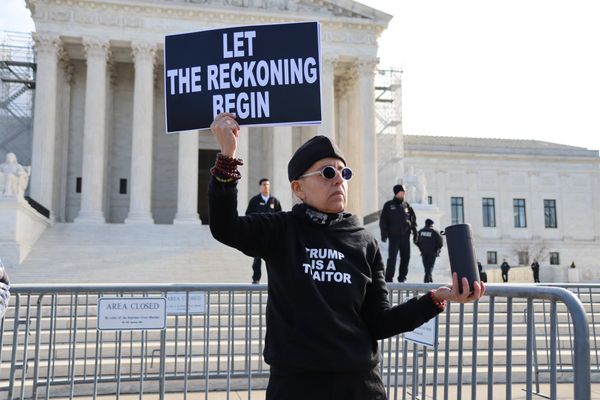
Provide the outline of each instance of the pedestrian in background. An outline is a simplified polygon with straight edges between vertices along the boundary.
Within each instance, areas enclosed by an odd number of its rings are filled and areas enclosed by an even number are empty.
[[[508,273],[511,267],[510,266],[507,262],[506,259],[503,259],[503,264],[502,262],[501,267],[502,279],[504,283],[508,282]]]
[[[534,282],[537,283],[539,283],[540,282],[539,277],[539,272],[540,266],[537,260],[537,259],[534,258],[532,265],[531,263],[531,267],[533,274]]]

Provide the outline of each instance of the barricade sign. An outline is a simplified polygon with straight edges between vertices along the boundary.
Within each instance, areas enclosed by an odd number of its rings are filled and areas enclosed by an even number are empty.
[[[424,324],[410,332],[406,332],[404,335],[404,340],[412,342],[418,344],[423,345],[429,348],[434,348],[436,341],[436,328],[437,318],[433,318]]]
[[[216,115],[222,112],[236,113],[240,125],[290,125],[319,124],[321,119],[320,68],[320,31],[318,22],[244,26],[165,36],[164,67],[166,126],[167,133],[208,128]]]
[[[206,314],[206,300],[207,292],[198,291],[196,292],[189,292],[189,297],[186,292],[167,292],[167,315],[173,315],[198,314]]]
[[[97,330],[156,330],[165,329],[166,325],[166,299],[163,297],[134,297],[130,298],[116,297],[112,298],[106,297],[98,298],[97,307],[98,312],[97,325]]]

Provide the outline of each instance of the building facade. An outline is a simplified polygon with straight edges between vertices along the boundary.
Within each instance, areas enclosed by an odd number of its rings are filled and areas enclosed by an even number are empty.
[[[535,257],[543,265],[556,266],[557,280],[564,281],[564,268],[574,262],[581,271],[581,280],[600,281],[600,271],[597,262],[600,251],[600,197],[596,189],[600,184],[600,161],[598,151],[532,140],[513,140],[404,135],[404,164],[419,172],[426,183],[427,201],[440,209],[441,215],[438,225],[441,229],[453,223],[471,223],[478,257],[484,266],[497,267],[505,259],[513,266],[529,266]]]
[[[317,127],[242,128],[239,153],[246,163],[241,172],[247,178],[240,185],[240,207],[258,190],[258,180],[265,176],[271,179],[273,192],[287,210],[293,205],[286,174],[286,165],[294,150],[304,141],[318,133],[330,136],[338,142],[352,165],[359,165],[369,179],[358,177],[350,184],[351,202],[349,209],[360,215],[372,213],[378,209],[378,198],[370,193],[373,178],[377,181],[377,152],[373,105],[377,39],[392,16],[351,1],[249,0],[195,1],[131,1],[93,0],[71,3],[54,0],[29,0],[28,4],[36,26],[34,37],[37,55],[37,87],[33,138],[31,196],[50,210],[55,221],[81,223],[195,223],[206,215],[206,186],[208,167],[214,160],[217,145],[207,131],[165,135],[162,55],[164,35],[230,26],[318,20],[321,24],[323,124]]]
[[[400,71],[389,74],[376,70],[377,38],[386,27],[392,16],[349,0],[89,0],[74,2],[59,0],[27,0],[36,26],[35,41],[37,69],[29,195],[51,211],[51,223],[81,224],[98,229],[108,224],[197,225],[207,220],[206,186],[218,147],[208,131],[165,134],[163,49],[164,35],[230,26],[317,20],[321,23],[322,125],[310,127],[243,127],[237,155],[245,161],[239,185],[239,212],[244,213],[248,199],[258,192],[258,179],[269,177],[273,193],[288,211],[293,203],[286,171],[288,159],[304,141],[319,133],[334,138],[357,173],[349,185],[348,210],[362,217],[377,236],[377,212],[392,195],[392,185],[401,182],[408,185],[420,227],[426,217],[432,217],[440,229],[455,223],[471,223],[474,232],[477,254],[484,265],[494,268],[505,258],[514,266],[528,264],[535,256],[543,264],[565,266],[574,261],[581,269],[581,279],[600,282],[600,268],[595,267],[600,255],[600,196],[594,191],[600,184],[600,159],[597,151],[536,141],[453,138],[403,135]],[[449,268],[445,249],[435,268],[444,271]],[[414,247],[411,268],[422,269],[418,251]],[[558,268],[553,280],[566,280]]]

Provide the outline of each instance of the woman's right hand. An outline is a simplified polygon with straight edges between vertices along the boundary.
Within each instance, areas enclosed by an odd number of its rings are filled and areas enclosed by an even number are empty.
[[[221,154],[231,158],[235,158],[237,146],[237,141],[240,128],[239,124],[235,121],[236,115],[231,113],[220,113],[215,118],[210,127],[211,130],[221,149]]]

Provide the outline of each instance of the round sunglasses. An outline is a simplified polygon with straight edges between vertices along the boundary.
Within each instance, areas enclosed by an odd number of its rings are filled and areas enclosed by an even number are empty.
[[[300,176],[299,179],[302,178],[319,174],[325,179],[328,180],[335,178],[337,171],[333,166],[325,166],[324,168],[318,171],[311,172]],[[352,178],[353,174],[352,170],[348,167],[344,167],[339,171],[341,175],[344,180],[348,181]]]

